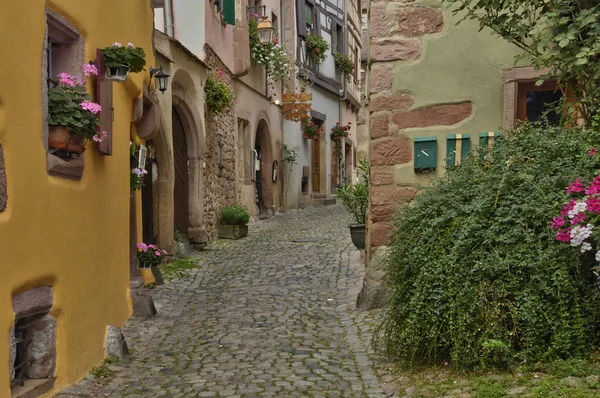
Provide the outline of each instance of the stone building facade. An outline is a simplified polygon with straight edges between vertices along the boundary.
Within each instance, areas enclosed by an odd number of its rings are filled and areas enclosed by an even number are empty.
[[[391,230],[388,222],[397,208],[408,203],[420,189],[444,174],[447,167],[457,164],[476,146],[490,144],[503,127],[510,127],[516,118],[531,118],[529,114],[520,115],[518,109],[524,106],[524,100],[539,100],[530,86],[539,74],[526,67],[514,67],[515,56],[519,54],[518,49],[487,30],[479,31],[479,25],[471,20],[456,25],[462,15],[453,15],[453,11],[440,1],[395,1],[371,0],[369,12],[370,61],[368,111],[371,170],[370,205],[368,225],[367,250],[387,245]]]

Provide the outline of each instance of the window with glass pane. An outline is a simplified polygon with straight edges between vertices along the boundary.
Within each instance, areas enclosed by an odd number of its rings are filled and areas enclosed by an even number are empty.
[[[306,19],[307,27],[310,29],[312,29],[313,23],[313,8],[311,4],[306,3],[305,8]]]

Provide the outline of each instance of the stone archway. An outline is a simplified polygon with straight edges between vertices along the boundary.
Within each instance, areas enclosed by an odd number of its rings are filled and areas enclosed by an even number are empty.
[[[187,72],[179,70],[175,74],[172,89],[172,122],[177,117],[183,128],[185,139],[185,147],[187,154],[187,181],[188,231],[180,231],[187,235],[191,242],[195,244],[205,244],[207,240],[206,232],[203,223],[204,204],[203,162],[204,134],[201,116],[198,111],[199,107],[196,101],[196,93],[187,89],[186,87],[194,87],[191,78]],[[175,131],[172,123],[172,132],[174,137]]]
[[[256,199],[259,215],[273,215],[275,209],[274,202],[274,188],[272,178],[273,168],[274,152],[272,147],[270,129],[268,123],[265,119],[261,119],[257,126],[254,144],[255,151],[257,152],[260,170],[256,172],[255,185]]]

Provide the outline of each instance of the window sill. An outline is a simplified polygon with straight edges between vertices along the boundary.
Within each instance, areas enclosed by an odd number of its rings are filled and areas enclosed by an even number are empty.
[[[11,388],[11,398],[33,398],[38,397],[51,390],[54,386],[55,378],[49,378],[47,379],[28,379],[24,381],[24,386],[17,385]]]
[[[49,175],[78,181],[82,179],[84,167],[84,162],[83,155],[76,155],[72,158],[62,158],[47,152],[47,170]]]

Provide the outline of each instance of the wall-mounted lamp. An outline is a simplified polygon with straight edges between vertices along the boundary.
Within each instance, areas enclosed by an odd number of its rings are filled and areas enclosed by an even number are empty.
[[[151,79],[152,77],[156,78],[158,88],[164,95],[164,93],[167,89],[168,85],[168,79],[170,75],[164,72],[162,64],[159,69],[151,67],[150,68],[150,75]]]
[[[273,42],[273,38],[274,28],[269,20],[267,16],[263,16],[259,22],[257,28],[260,44],[268,44]]]

